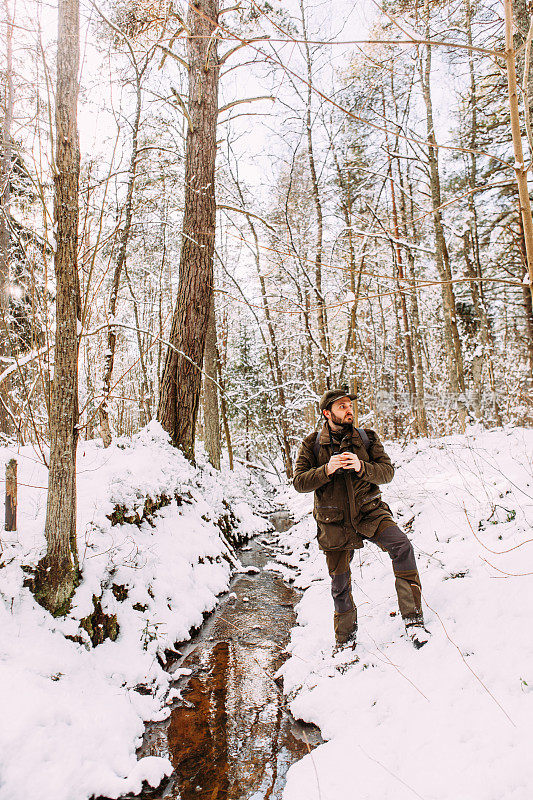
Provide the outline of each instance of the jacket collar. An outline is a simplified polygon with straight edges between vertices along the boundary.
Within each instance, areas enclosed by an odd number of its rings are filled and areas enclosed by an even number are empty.
[[[326,422],[324,422],[322,428],[320,432],[319,441],[320,445],[324,445],[325,446],[330,444],[330,436],[328,427]]]
[[[330,444],[330,434],[327,422],[324,422],[319,437],[319,445],[326,446]],[[360,444],[360,439],[358,434],[355,428],[353,428],[352,438],[352,442],[357,445]]]

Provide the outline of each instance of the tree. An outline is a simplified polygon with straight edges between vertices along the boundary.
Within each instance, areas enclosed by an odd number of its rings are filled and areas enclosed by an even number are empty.
[[[6,20],[6,47],[5,92],[3,114],[2,137],[2,155],[0,161],[0,330],[3,334],[0,338],[0,372],[2,365],[2,356],[9,356],[9,281],[11,250],[12,246],[10,231],[10,204],[12,173],[12,141],[11,126],[13,115],[13,90],[12,55],[13,23],[11,17],[8,0],[4,0],[4,4]],[[8,381],[5,381],[0,388],[0,432],[6,434],[11,433],[12,425],[8,410]]]
[[[171,346],[168,350],[161,380],[158,419],[169,433],[174,444],[181,449],[188,458],[194,458],[194,439],[201,383],[201,372],[213,290],[213,265],[216,218],[215,183],[216,137],[218,102],[219,64],[217,50],[218,0],[194,0],[189,6],[187,18],[187,43],[189,84],[187,116],[188,123],[185,164],[185,198],[179,273],[179,287],[170,335]]]
[[[216,322],[214,295],[212,295],[205,349],[204,409],[205,431],[205,444],[209,459],[214,468],[220,470],[221,460],[221,447],[220,422],[218,396],[218,356]]]
[[[528,272],[530,293],[533,298],[533,222],[531,204],[527,182],[527,173],[529,168],[525,164],[522,143],[522,136],[520,124],[516,67],[516,53],[513,41],[513,5],[512,0],[504,0],[505,20],[505,58],[507,74],[511,130],[515,161],[514,167],[519,196],[520,211]],[[528,96],[526,92],[526,117],[529,118],[529,107]],[[525,45],[528,51],[528,60],[531,42],[529,35]],[[526,69],[523,82],[528,89],[528,74]]]
[[[457,323],[455,292],[453,288],[451,267],[448,248],[444,231],[441,207],[442,203],[440,175],[434,123],[433,102],[431,92],[431,78],[432,46],[426,43],[425,56],[420,59],[420,73],[423,98],[425,106],[428,148],[428,159],[430,172],[429,185],[432,203],[435,239],[436,264],[441,282],[442,299],[447,367],[450,391],[458,407],[460,425],[464,428],[466,417],[464,376],[462,350]],[[429,0],[424,1],[426,23],[426,39],[431,40]]]
[[[131,125],[131,145],[125,203],[123,211],[124,219],[119,236],[119,246],[115,266],[109,301],[109,313],[111,320],[108,330],[102,383],[103,387],[103,398],[98,408],[102,438],[105,448],[111,445],[112,437],[109,422],[109,412],[108,408],[116,345],[116,330],[112,323],[116,314],[118,297],[123,268],[126,272],[126,262],[132,224],[134,191],[138,160],[139,134],[142,106],[142,82],[153,52],[153,47],[140,59],[135,52],[132,41],[119,26],[110,21],[100,12],[102,17],[112,30],[124,43],[134,77],[135,101],[135,109],[133,121]],[[146,393],[146,379],[143,374],[143,398]],[[143,357],[142,350],[140,346],[141,362]],[[135,303],[135,312],[137,317],[137,307]],[[131,283],[128,278],[128,282],[131,291]],[[139,326],[137,321],[137,331]]]
[[[320,349],[319,353],[320,363],[319,382],[318,389],[320,393],[331,387],[330,347],[326,305],[322,285],[323,228],[323,211],[318,177],[316,168],[312,128],[312,113],[313,65],[309,44],[304,1],[300,0],[300,11],[303,37],[305,42],[305,56],[307,71],[307,88],[305,122],[309,168],[311,178],[312,194],[315,208],[317,224],[317,233],[315,255],[315,282],[314,287],[316,296],[318,329],[320,342]]]
[[[80,163],[77,116],[79,53],[79,0],[59,0],[55,123],[56,129],[54,188],[54,220],[56,227],[56,247],[54,257],[56,284],[56,332],[50,427],[51,443],[45,533],[48,551],[38,565],[34,589],[38,601],[55,615],[66,613],[78,580],[78,563],[76,537],[76,452],[78,436],[78,324],[81,306],[77,260],[78,238],[78,194]]]

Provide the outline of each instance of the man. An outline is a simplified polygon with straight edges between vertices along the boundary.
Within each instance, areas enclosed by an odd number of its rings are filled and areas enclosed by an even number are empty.
[[[355,549],[362,548],[365,540],[371,540],[389,554],[392,564],[400,612],[405,624],[407,634],[417,649],[428,641],[428,633],[424,627],[421,603],[421,586],[412,545],[403,531],[395,524],[390,508],[381,498],[379,484],[390,483],[394,474],[394,468],[374,430],[353,428],[353,395],[339,389],[326,391],[318,405],[325,420],[322,429],[307,436],[302,443],[295,467],[294,487],[299,492],[315,491],[313,516],[317,523],[317,540],[326,557],[334,605],[334,629],[337,646],[355,646],[357,627],[357,610],[352,597],[350,565]]]

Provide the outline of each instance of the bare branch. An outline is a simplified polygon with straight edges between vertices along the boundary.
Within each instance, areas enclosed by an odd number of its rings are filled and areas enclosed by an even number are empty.
[[[194,131],[194,126],[186,105],[177,91],[177,90],[172,87],[171,86],[171,90],[180,107],[188,122],[189,128],[190,126],[191,131]]]
[[[253,42],[270,40],[270,36],[263,36],[261,37],[255,37],[247,40],[241,39],[239,44],[235,46],[225,53],[219,60],[219,65],[223,64],[235,53],[239,50],[249,45]]]
[[[272,226],[263,218],[258,215],[251,212],[245,209],[231,206],[227,205],[221,205],[217,204],[217,209],[226,210],[232,211],[244,214],[245,216],[254,218],[260,221],[268,228],[275,233],[276,229]]]
[[[157,46],[165,53],[173,58],[177,61],[188,70],[189,66],[187,62],[180,56],[170,49],[164,45],[158,43]],[[161,68],[164,62],[162,61],[159,68]]]
[[[234,101],[223,106],[218,110],[219,114],[241,104],[248,103],[261,100],[270,100],[275,102],[276,98],[272,96],[257,96],[257,97],[242,99]]]

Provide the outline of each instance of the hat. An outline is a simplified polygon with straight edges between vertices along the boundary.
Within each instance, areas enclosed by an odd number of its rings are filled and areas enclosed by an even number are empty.
[[[352,401],[356,399],[357,395],[349,392],[343,389],[335,389],[326,391],[322,396],[319,402],[320,413],[327,409],[337,400],[344,397],[348,397]]]

